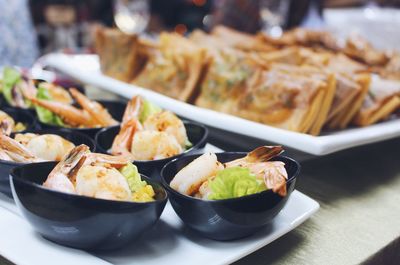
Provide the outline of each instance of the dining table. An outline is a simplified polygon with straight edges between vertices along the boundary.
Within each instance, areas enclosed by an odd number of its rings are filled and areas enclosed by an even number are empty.
[[[296,185],[296,189],[316,200],[320,205],[320,209],[308,220],[297,228],[255,252],[234,263],[235,265],[256,264],[306,264],[310,265],[333,264],[400,264],[400,139],[394,139],[338,152],[330,155],[318,157],[299,158],[302,168],[301,174]],[[89,97],[97,99],[122,99],[111,93],[99,90],[93,87],[87,87],[86,91]],[[233,144],[225,142],[219,138],[215,139],[211,133],[210,143],[227,151],[236,151],[244,147],[237,147]],[[5,258],[0,256],[0,264],[13,264]],[[289,149],[285,155],[296,157],[296,153]]]

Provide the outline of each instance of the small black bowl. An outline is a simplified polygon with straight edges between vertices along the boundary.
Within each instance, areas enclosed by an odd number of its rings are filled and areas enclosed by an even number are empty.
[[[184,195],[172,189],[169,185],[174,176],[184,167],[200,155],[192,155],[176,159],[165,165],[161,172],[161,180],[168,193],[170,201],[175,211],[185,224],[190,228],[202,236],[216,240],[232,240],[242,238],[253,234],[266,225],[278,214],[285,205],[295,185],[296,179],[300,172],[300,164],[293,159],[283,156],[276,157],[270,161],[281,161],[285,163],[285,167],[288,173],[287,190],[287,194],[284,198],[270,190],[259,193],[238,198],[219,200],[204,200]],[[216,154],[219,162],[227,162],[244,156],[248,153],[240,152],[227,152]]]
[[[167,193],[160,184],[144,176],[142,178],[152,185],[156,193],[156,200],[152,202],[140,203],[98,199],[59,192],[44,188],[42,184],[57,162],[44,162],[17,167],[11,171],[10,178],[12,190],[17,206],[28,221],[44,238],[59,244],[70,247],[88,250],[110,250],[120,248],[136,239],[151,228],[158,220],[167,202]]]
[[[122,102],[118,101],[99,100],[98,102],[107,109],[112,116],[112,117],[118,121],[121,121],[125,110],[126,104]],[[99,131],[104,127],[99,127],[95,128],[64,128],[70,131],[75,131],[83,133],[87,135],[93,139],[98,131]],[[42,128],[49,129],[54,129],[63,128],[59,126],[47,124],[39,121],[40,124]]]
[[[19,122],[23,123],[26,127],[26,130],[20,132],[24,132],[27,130],[38,129],[40,128],[36,118],[30,112],[20,108],[15,108],[9,107],[11,108],[6,107],[8,108],[3,108],[2,111],[6,113],[13,118],[16,123]]]
[[[29,130],[22,132],[25,133],[50,134],[55,134],[60,136],[70,141],[76,145],[84,144],[88,146],[92,152],[96,150],[96,146],[94,142],[91,138],[84,134],[77,132],[72,132],[64,129],[60,129],[54,130],[46,129],[48,130]],[[0,192],[5,194],[11,198],[12,196],[9,179],[9,174],[12,169],[18,166],[23,165],[27,163],[21,163],[3,160],[0,159]],[[12,133],[12,137],[14,136]]]
[[[133,161],[138,168],[140,172],[152,178],[156,179],[160,179],[160,173],[162,168],[165,164],[178,157],[182,156],[186,154],[190,154],[200,152],[204,149],[207,140],[208,134],[208,129],[204,126],[200,124],[194,122],[188,121],[183,121],[189,140],[193,145],[192,147],[186,150],[182,153],[175,156],[163,159],[153,160],[149,160],[145,161],[141,160]],[[107,153],[111,147],[114,139],[120,130],[120,126],[115,126],[113,127],[105,128],[100,131],[96,134],[95,141],[100,152]]]

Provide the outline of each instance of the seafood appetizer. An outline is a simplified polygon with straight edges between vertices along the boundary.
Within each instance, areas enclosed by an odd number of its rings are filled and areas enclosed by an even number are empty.
[[[42,135],[31,133],[25,133],[23,134],[15,134],[14,139],[8,136],[0,133],[0,159],[10,161],[23,163],[49,161],[59,161],[76,146],[74,144],[58,135],[50,134],[42,134]]]
[[[10,135],[13,132],[17,132],[21,131],[26,130],[26,125],[20,122],[16,122],[12,117],[5,112],[0,110],[0,134]]]
[[[123,117],[120,130],[113,142],[110,152],[115,155],[122,155],[128,157],[132,160],[152,160],[168,158],[179,154],[191,147],[183,122],[173,113],[162,109],[139,96],[135,96],[128,104]]]
[[[142,180],[137,168],[126,157],[120,156],[113,156],[95,153],[91,153],[89,149],[86,145],[79,145],[70,151],[52,170],[43,184],[44,187],[54,190],[67,193],[102,199],[125,201],[143,202],[154,201],[155,193],[152,186],[147,184],[147,182]]]
[[[1,90],[4,97],[8,104],[12,106],[22,108],[24,109],[33,108],[30,98],[41,97],[45,93],[50,97],[57,101],[65,103],[72,103],[72,99],[68,92],[63,88],[50,83],[44,82],[38,82],[35,85],[35,81],[14,68],[9,67],[5,67],[3,71],[2,86]]]
[[[35,105],[39,120],[44,123],[52,125],[56,125],[62,127],[85,128],[93,128],[117,125],[118,123],[104,107],[100,103],[91,100],[74,88],[70,88],[69,91],[73,98],[82,108],[82,109],[76,107],[68,103],[53,100],[55,97],[49,93],[47,89],[43,87],[39,87],[37,95],[38,96],[30,98],[31,102]]]
[[[280,161],[268,161],[272,158],[282,153],[283,149],[279,146],[261,146],[250,152],[244,157],[228,162],[222,163],[217,160],[217,156],[213,153],[206,153],[197,158],[180,170],[171,181],[170,186],[175,190],[183,194],[203,199],[216,200],[235,198],[258,193],[266,190],[270,190],[282,196],[286,196],[287,192],[286,187],[286,182],[288,178],[284,163]]]

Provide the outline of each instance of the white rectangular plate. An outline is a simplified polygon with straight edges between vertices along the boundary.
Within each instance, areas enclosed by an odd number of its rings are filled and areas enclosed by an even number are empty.
[[[62,72],[84,83],[99,87],[99,88],[110,91],[129,99],[135,95],[142,95],[162,107],[170,110],[182,116],[216,128],[259,139],[280,144],[314,155],[324,155],[353,147],[385,140],[400,136],[400,119],[388,121],[363,128],[353,128],[318,136],[313,136],[281,129],[258,123],[230,115],[199,107],[185,103],[137,86],[119,81],[104,75],[100,72],[98,57],[95,55],[78,55],[48,54],[40,59],[41,64],[53,67]]]
[[[240,240],[229,242],[218,242],[199,237],[187,230],[173,210],[170,204],[168,203],[157,225],[138,242],[121,250],[104,254],[95,254],[60,246],[44,239],[38,234],[29,225],[18,213],[15,205],[8,200],[5,196],[0,194],[0,255],[18,265],[69,265],[74,264],[97,265],[107,264],[124,265],[146,265],[165,264],[184,265],[188,264],[209,265],[229,264],[263,247],[292,230],[309,218],[319,207],[318,203],[300,192],[294,191],[284,208],[271,224],[253,236]]]
[[[256,234],[247,238],[230,242],[218,242],[202,238],[187,230],[168,202],[159,221],[154,228],[139,241],[123,249],[105,254],[92,253],[60,246],[44,239],[31,228],[27,221],[22,218],[12,200],[0,193],[0,255],[18,265],[69,265],[74,264],[97,265],[109,264],[122,265],[149,265],[164,264],[187,265],[189,261],[194,265],[219,265],[231,263],[263,247],[292,230],[305,221],[319,209],[319,204],[314,200],[296,190],[291,195],[286,205],[272,223]],[[222,150],[207,144],[206,149],[213,152],[218,152]]]

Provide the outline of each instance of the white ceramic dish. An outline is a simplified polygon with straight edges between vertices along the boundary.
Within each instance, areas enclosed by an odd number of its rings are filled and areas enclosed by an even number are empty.
[[[0,255],[18,265],[67,265],[74,264],[97,265],[109,264],[122,265],[151,265],[162,264],[187,265],[189,260],[192,265],[212,265],[229,264],[267,245],[295,228],[309,218],[319,209],[319,205],[316,201],[297,191],[293,191],[286,205],[272,223],[256,235],[240,240],[229,242],[217,242],[199,237],[186,229],[168,202],[159,222],[153,230],[146,235],[142,240],[121,250],[104,254],[98,253],[90,253],[61,246],[44,239],[31,228],[29,224],[19,215],[17,208],[9,198],[0,193]],[[208,144],[206,150],[215,152],[222,151]]]
[[[51,265],[55,264],[62,265],[78,264],[93,265],[111,264],[120,265],[150,265],[163,264],[186,265],[189,260],[191,265],[212,265],[229,264],[267,245],[295,228],[309,218],[319,207],[318,203],[300,192],[294,191],[284,209],[274,220],[272,224],[254,236],[241,240],[230,242],[218,242],[198,237],[185,229],[169,203],[162,215],[161,220],[152,231],[148,234],[146,239],[124,249],[106,254],[95,254],[60,246],[44,239],[34,231],[26,221],[16,213],[16,208],[13,204],[5,202],[8,198],[0,193],[0,255],[18,265]]]
[[[110,91],[126,98],[130,98],[138,94],[144,96],[162,107],[170,110],[182,116],[202,123],[209,126],[247,136],[279,144],[311,154],[316,155],[324,155],[353,147],[386,140],[400,136],[400,119],[388,121],[363,128],[352,128],[335,132],[324,134],[320,136],[313,136],[289,131],[254,122],[230,115],[202,108],[173,99],[155,92],[113,79],[102,74],[99,68],[98,56],[94,55],[78,55],[50,54],[40,59],[40,64],[50,66],[84,83],[96,86],[102,89]]]

